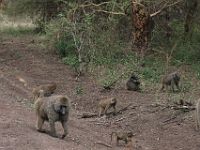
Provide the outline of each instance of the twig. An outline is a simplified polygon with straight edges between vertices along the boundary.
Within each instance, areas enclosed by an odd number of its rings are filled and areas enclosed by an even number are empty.
[[[119,12],[114,12],[103,10],[96,10],[97,12],[101,12],[109,14],[118,15],[127,15],[125,13]]]
[[[102,145],[107,147],[112,148],[112,146],[105,143],[98,141],[100,142],[96,142],[96,144]]]
[[[166,121],[161,122],[164,123],[168,122],[176,118],[178,117],[176,116],[174,116],[170,118],[165,120]]]
[[[167,8],[175,5],[181,2],[183,0],[178,0],[180,1],[174,2],[174,3],[169,5],[165,4],[161,9],[157,11],[152,14],[150,14],[150,17],[153,17],[157,15],[162,12],[162,10],[166,9]]]
[[[125,117],[121,117],[123,118],[120,118],[114,121],[117,122],[121,121],[127,118]]]
[[[120,80],[123,76],[124,74],[123,72],[120,76],[108,85],[104,86],[104,89],[109,90],[111,90],[111,88],[118,80],[119,82],[119,78]]]
[[[80,7],[84,7],[93,6],[98,7],[102,5],[109,4],[111,2],[103,2],[99,4],[94,4],[96,3],[89,2],[89,4],[81,5],[80,6]]]
[[[129,106],[130,107],[132,104],[133,103],[129,103],[128,105],[118,111],[117,113],[120,113],[127,110]],[[132,106],[132,108],[130,109],[134,109],[139,106]]]
[[[94,113],[84,113],[79,117],[82,118],[88,118],[97,117],[98,115]]]

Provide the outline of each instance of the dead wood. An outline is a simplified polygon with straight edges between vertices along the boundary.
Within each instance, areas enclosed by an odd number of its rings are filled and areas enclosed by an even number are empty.
[[[86,112],[88,113],[84,113],[79,117],[82,118],[91,118],[99,116],[95,113],[90,113]]]
[[[81,114],[79,118],[91,118],[96,117],[99,115],[95,113],[86,112],[82,114]],[[116,115],[119,114],[120,114],[125,111],[128,110],[129,106],[131,108],[129,109],[134,109],[139,106],[132,106],[132,103],[129,103],[129,104],[118,111],[117,110]],[[108,116],[113,114],[113,112],[110,112],[106,114],[108,115]]]
[[[112,146],[102,142],[99,141],[95,143],[101,145],[111,148],[112,148]]]

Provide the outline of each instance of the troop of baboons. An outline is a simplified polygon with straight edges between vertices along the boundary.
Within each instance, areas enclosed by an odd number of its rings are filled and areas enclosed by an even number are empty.
[[[45,132],[45,131],[42,127],[44,123],[44,121],[48,121],[50,125],[50,135],[54,137],[59,137],[56,133],[55,124],[55,122],[59,121],[61,123],[64,130],[64,134],[59,138],[63,138],[68,134],[67,125],[69,116],[70,106],[70,99],[65,95],[55,95],[54,93],[57,87],[58,86],[54,83],[50,83],[52,84],[41,85],[33,89],[32,93],[34,101],[35,109],[37,118],[36,125],[36,129],[40,132]],[[163,91],[164,89],[169,90],[169,87],[174,93],[175,89],[175,86],[180,92],[180,85],[179,87],[180,78],[180,74],[177,72],[173,72],[169,74],[164,76],[161,81],[162,86],[160,90]],[[116,114],[116,110],[117,100],[114,96],[109,98],[101,99],[98,104],[98,116],[101,117],[101,115],[107,116],[107,111],[111,108],[113,108],[113,114]],[[127,132],[126,131],[122,132],[112,132],[111,135],[111,143],[114,139],[117,146],[120,140],[125,142],[126,144],[130,142],[134,134],[130,131]],[[132,74],[126,84],[127,91],[128,90],[133,91],[139,91],[141,90],[140,86],[140,82],[139,78],[136,74]],[[196,123],[196,129],[200,129],[200,98],[196,106],[196,113],[195,117]]]

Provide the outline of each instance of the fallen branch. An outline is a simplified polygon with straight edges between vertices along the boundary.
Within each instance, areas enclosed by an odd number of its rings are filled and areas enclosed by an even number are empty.
[[[79,117],[82,118],[89,118],[95,117],[99,116],[95,113],[84,113]]]
[[[193,106],[188,106],[184,105],[182,106],[171,106],[171,109],[178,110],[188,111],[195,110],[195,107]]]
[[[164,109],[167,108],[174,109],[172,110],[177,110],[190,111],[195,110],[195,106],[191,106],[191,104],[187,105],[169,105],[159,104],[157,103],[153,105],[149,105],[152,107],[164,107]]]

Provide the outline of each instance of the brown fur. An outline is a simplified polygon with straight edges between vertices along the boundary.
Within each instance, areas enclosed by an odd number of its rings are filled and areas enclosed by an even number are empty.
[[[109,98],[100,100],[99,105],[98,103],[99,111],[99,115],[100,117],[102,113],[102,111],[105,116],[106,114],[108,109],[110,109],[112,107],[114,109],[114,113],[116,113],[116,106],[117,102],[116,98],[112,97],[113,98]]]
[[[55,127],[55,122],[60,121],[64,130],[64,134],[62,136],[63,139],[68,133],[67,128],[67,123],[69,114],[70,104],[69,99],[67,96],[59,95],[54,95],[49,97],[44,97],[38,98],[35,102],[35,107],[37,119],[37,122],[36,127],[38,131],[43,132],[42,128],[44,121],[48,121],[50,125],[50,133],[53,137],[57,137]]]
[[[161,91],[165,90],[163,89],[168,89],[168,87],[172,87],[171,88],[174,92],[174,84],[179,91],[180,91],[179,83],[180,79],[180,74],[178,72],[174,72],[169,74],[164,76],[162,80],[162,86]]]
[[[33,99],[36,100],[41,94],[41,90],[43,90],[43,96],[46,97],[51,96],[49,95],[53,94],[57,87],[58,86],[54,83],[49,84],[41,85],[37,87],[32,90]]]

